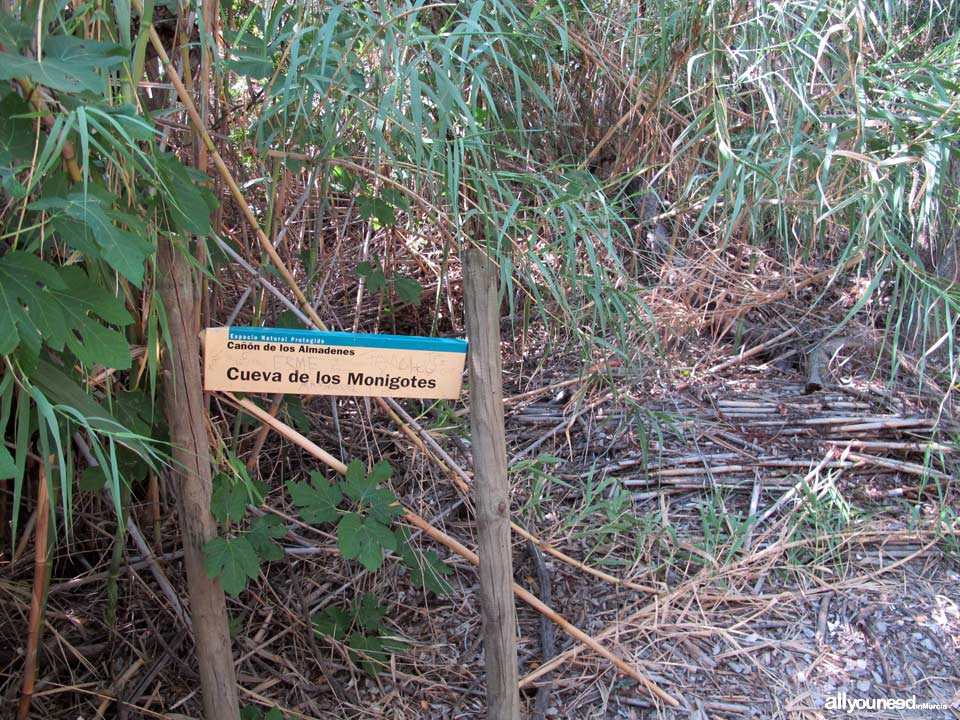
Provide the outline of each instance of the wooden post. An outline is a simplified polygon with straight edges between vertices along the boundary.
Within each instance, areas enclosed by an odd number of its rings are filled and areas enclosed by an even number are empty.
[[[478,249],[466,250],[464,261],[464,292],[465,316],[469,345],[470,406],[479,544],[480,595],[483,625],[489,720],[519,720],[520,712],[516,642],[516,615],[513,594],[513,575],[510,530],[510,504],[504,431],[499,322],[499,300],[497,290],[497,268],[485,253]]]
[[[209,580],[204,567],[203,546],[218,533],[216,523],[210,512],[211,476],[205,405],[203,400],[197,320],[198,292],[185,258],[166,239],[161,239],[158,247],[157,282],[168,320],[171,346],[165,357],[163,391],[165,412],[169,427],[173,461],[170,470],[177,495],[193,630],[196,642],[204,715],[207,720],[239,720],[238,694],[223,590],[218,580]]]

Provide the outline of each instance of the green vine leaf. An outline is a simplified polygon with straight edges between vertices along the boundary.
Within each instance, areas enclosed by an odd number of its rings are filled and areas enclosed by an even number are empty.
[[[246,507],[248,499],[247,491],[241,484],[234,482],[232,477],[223,473],[219,473],[213,478],[212,485],[213,486],[210,509],[214,517],[219,523],[238,522],[246,515]]]
[[[384,668],[389,660],[389,653],[384,646],[382,640],[378,637],[356,632],[350,635],[347,642],[348,647],[353,651],[351,655],[355,660],[359,660],[360,665],[368,675],[375,676],[380,669]]]
[[[361,217],[374,220],[375,227],[391,226],[396,224],[396,219],[393,207],[382,199],[363,195],[357,197],[357,204]]]
[[[252,521],[246,537],[260,558],[265,561],[277,561],[283,558],[283,548],[274,540],[286,537],[287,531],[280,518],[273,515],[267,515],[256,518]]]
[[[382,290],[386,287],[386,277],[382,269],[380,268],[379,263],[372,263],[368,261],[363,261],[357,265],[357,274],[365,279],[368,292],[373,293]]]
[[[397,296],[401,301],[411,303],[418,307],[420,306],[423,289],[420,283],[413,279],[400,276],[394,277],[394,285]]]
[[[63,289],[65,284],[54,268],[32,254],[16,251],[0,256],[0,353],[5,354],[13,352],[21,342],[34,355],[39,354],[42,337],[53,347],[64,347],[66,328],[62,313],[52,312],[49,300],[49,289]]]
[[[358,623],[364,630],[371,631],[379,630],[381,625],[382,620],[386,613],[386,608],[380,606],[376,596],[370,592],[365,592],[360,603],[355,603],[354,613]]]
[[[285,720],[282,712],[275,706],[264,714],[257,706],[251,705],[244,705],[240,712],[240,720]]]
[[[433,592],[438,595],[446,595],[453,591],[451,586],[444,578],[453,574],[453,569],[444,563],[433,551],[419,552],[409,543],[410,535],[407,528],[402,527],[397,529],[399,552],[402,560],[409,570],[411,582],[416,586]]]
[[[224,591],[235,598],[243,591],[248,580],[258,577],[260,560],[253,546],[245,536],[227,538],[223,537],[212,538],[204,547],[205,567],[209,579],[219,578]]]
[[[392,517],[402,515],[403,511],[395,495],[390,489],[379,487],[380,483],[387,481],[392,473],[392,468],[389,463],[382,461],[376,464],[367,476],[363,463],[355,459],[348,465],[345,482],[341,483],[344,493],[360,507],[365,510],[369,509],[373,516],[382,523],[389,523]]]
[[[325,636],[330,637],[337,641],[343,641],[346,637],[348,631],[353,624],[350,615],[344,610],[340,608],[331,606],[324,609],[321,613],[314,616],[312,620],[315,632]]]
[[[390,656],[393,652],[402,651],[409,647],[406,643],[388,637],[354,632],[348,637],[347,644],[352,651],[351,655],[369,675],[374,676],[388,665]]]
[[[346,513],[338,525],[338,544],[344,559],[357,559],[368,570],[373,571],[379,569],[383,562],[383,550],[397,551],[397,539],[389,528],[373,517],[362,518],[357,512]]]
[[[314,631],[318,634],[331,638],[338,642],[346,642],[351,659],[362,667],[364,671],[373,676],[385,666],[392,653],[408,649],[408,644],[388,634],[382,624],[387,609],[379,605],[377,598],[373,593],[367,592],[360,598],[354,597],[349,611],[336,607],[328,607],[312,618]]]
[[[287,487],[293,501],[298,506],[301,516],[305,522],[312,523],[333,522],[340,516],[338,507],[343,497],[342,493],[338,484],[332,484],[318,472],[311,472],[311,483],[288,482]]]

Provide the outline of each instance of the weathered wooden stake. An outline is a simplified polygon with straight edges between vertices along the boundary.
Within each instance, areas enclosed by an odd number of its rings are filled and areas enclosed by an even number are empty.
[[[471,249],[466,251],[464,259],[464,294],[466,326],[468,338],[471,420],[479,546],[479,568],[487,685],[488,719],[493,720],[519,720],[520,712],[516,642],[516,616],[513,592],[513,575],[509,520],[510,506],[504,431],[499,322],[499,300],[497,290],[497,268],[482,250]]]
[[[203,400],[197,320],[198,297],[196,284],[185,259],[166,239],[159,242],[157,283],[167,316],[170,334],[170,349],[166,358],[163,393],[172,449],[171,475],[176,488],[193,627],[196,643],[205,720],[239,720],[238,694],[223,590],[218,580],[209,580],[204,567],[202,547],[218,533],[216,523],[210,512],[211,474],[205,404]]]

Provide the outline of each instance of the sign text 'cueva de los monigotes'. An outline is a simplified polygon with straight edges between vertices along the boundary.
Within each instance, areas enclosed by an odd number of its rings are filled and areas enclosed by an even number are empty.
[[[251,392],[329,395],[382,396],[416,398],[453,399],[459,397],[467,346],[464,340],[392,335],[380,335],[274,328],[225,327],[207,329],[204,334],[204,389]]]

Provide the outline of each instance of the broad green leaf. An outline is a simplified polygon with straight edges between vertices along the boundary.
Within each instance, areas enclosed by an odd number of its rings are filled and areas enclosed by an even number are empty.
[[[287,486],[294,503],[298,506],[301,516],[305,522],[312,523],[332,522],[338,518],[339,514],[338,508],[343,496],[339,486],[331,483],[319,473],[311,472],[311,483],[288,482]]]
[[[368,538],[362,538],[360,550],[357,559],[367,570],[373,571],[378,569],[383,564],[383,554],[382,547]]]
[[[362,482],[365,478],[367,474],[365,466],[361,460],[354,458],[348,465],[345,474],[346,482],[351,485]]]
[[[383,550],[397,550],[396,538],[388,527],[373,517],[362,518],[356,513],[347,513],[341,520],[338,526],[338,543],[344,559],[358,559],[367,570],[377,570],[383,563]]]
[[[63,289],[66,285],[55,269],[32,254],[13,250],[0,257],[0,354],[12,353],[20,342],[39,350],[41,339],[56,349],[62,349],[65,342],[67,329],[62,311],[51,302],[49,289]]]
[[[240,720],[262,720],[263,716],[262,713],[257,706],[248,704],[242,707],[240,713]]]
[[[27,188],[21,183],[17,177],[17,171],[11,168],[0,166],[0,186],[12,199],[19,200],[27,196]],[[3,150],[0,150],[1,155]]]
[[[443,577],[453,575],[453,569],[441,561],[434,551],[420,552],[409,543],[409,531],[402,527],[395,532],[398,536],[399,553],[404,563],[410,571],[411,582],[416,586],[433,592],[438,595],[445,595],[451,592],[452,588]]]
[[[68,224],[64,228],[83,234],[79,237],[64,236],[64,241],[71,246],[81,243],[80,249],[96,246],[102,258],[124,277],[138,287],[142,284],[145,259],[154,252],[154,246],[146,237],[146,229],[136,217],[115,210],[109,207],[93,194],[72,193],[64,197],[46,197],[29,205],[32,210],[59,210],[82,226]],[[116,223],[126,224],[130,229],[121,229]]]
[[[149,468],[138,455],[122,445],[115,448],[115,469],[118,474],[117,481],[122,481],[125,487],[130,488],[145,478]],[[96,465],[87,468],[80,476],[78,484],[81,490],[91,492],[102,491],[106,485],[113,491],[113,479],[108,474],[103,465]],[[108,467],[110,474],[114,471]]]
[[[381,226],[396,225],[396,218],[394,212],[393,207],[382,199],[368,196],[359,196],[357,199],[357,206],[361,215],[365,219],[373,219]]]
[[[103,490],[106,484],[107,480],[106,476],[101,467],[99,465],[86,468],[80,476],[78,480],[78,486],[81,491],[88,492],[99,492]]]
[[[400,190],[394,187],[385,187],[380,190],[380,195],[384,202],[394,207],[407,211],[410,207],[410,200],[406,194]]]
[[[420,283],[413,279],[405,277],[394,277],[394,285],[397,296],[401,301],[411,303],[416,306],[420,306],[423,289]]]
[[[219,472],[213,479],[210,511],[219,523],[225,523],[229,520],[236,523],[246,515],[247,495],[246,489],[240,484],[234,481],[232,477]]]
[[[209,220],[210,214],[216,205],[215,199],[208,189],[194,183],[188,170],[175,155],[168,153],[157,156],[157,164],[164,186],[163,197],[170,221],[176,229],[201,236],[208,236],[212,231]]]
[[[286,395],[282,407],[287,417],[288,422],[296,429],[302,433],[308,432],[312,425],[304,410],[300,396],[294,395]],[[302,327],[301,324],[287,326],[279,325],[281,327]]]
[[[112,67],[123,62],[127,52],[120,46],[113,43],[87,40],[71,36],[55,35],[46,38],[43,44],[45,56],[42,61],[15,53],[0,52],[0,80],[10,80],[25,77],[38,84],[54,90],[71,93],[90,92],[103,95],[106,89],[105,79],[99,70]]]
[[[359,555],[362,543],[360,533],[363,523],[361,516],[356,513],[350,512],[344,515],[339,522],[337,531],[338,539],[338,545],[344,558],[347,559],[354,559]]]
[[[287,533],[287,529],[279,518],[273,515],[266,515],[257,518],[252,521],[246,537],[262,560],[269,561],[276,561],[283,558],[283,548],[273,540],[285,537]]]
[[[240,720],[284,720],[282,712],[274,705],[271,709],[264,714],[256,705],[246,705],[241,708],[240,715]]]
[[[368,495],[371,514],[382,523],[389,524],[394,517],[398,517],[404,514],[404,510],[394,494],[390,489],[384,488],[378,488]]]
[[[109,410],[100,405],[97,400],[83,390],[75,380],[47,360],[41,359],[37,367],[37,371],[31,379],[34,384],[54,403],[73,408],[83,416],[93,430],[108,432],[121,432],[125,429]],[[133,449],[142,457],[151,457],[142,441],[134,437],[124,437],[124,444]]]
[[[15,477],[17,473],[16,464],[13,457],[4,445],[0,445],[0,479],[6,479]]]
[[[387,481],[392,475],[393,469],[390,463],[386,461],[380,461],[371,468],[368,478],[373,484],[380,484]]]
[[[339,166],[333,169],[331,186],[335,190],[342,193],[348,193],[352,192],[357,183],[357,177],[347,170]]]
[[[17,50],[29,46],[34,36],[34,32],[26,25],[9,13],[4,8],[0,8],[0,44],[11,50]]]
[[[244,590],[248,579],[256,578],[259,572],[259,559],[253,547],[246,537],[231,537],[233,538],[217,537],[212,539],[204,546],[205,566],[208,578],[219,578],[224,591],[235,598]]]
[[[326,608],[320,613],[313,616],[312,621],[315,632],[321,635],[333,638],[334,640],[341,641],[346,637],[348,631],[352,625],[352,620],[349,614],[344,610],[340,608],[331,606]]]
[[[86,365],[101,364],[111,368],[124,369],[130,367],[129,347],[122,332],[104,325],[100,320],[121,325],[129,324],[132,319],[123,306],[112,294],[94,284],[79,266],[65,267],[57,270],[30,253],[12,252],[0,257],[0,353],[11,353],[21,341],[29,348],[39,351],[40,341],[58,352],[67,346]]]
[[[159,422],[162,426],[159,415],[159,410],[154,405],[150,397],[145,391],[139,390],[132,390],[115,393],[111,407],[114,417],[126,427],[133,432],[146,436],[154,435],[154,425]]]
[[[30,118],[33,112],[31,107],[15,93],[9,93],[0,102],[0,164],[7,164],[18,160],[29,161],[33,154],[35,138],[34,124]]]
[[[371,263],[367,261],[363,261],[357,265],[357,274],[365,279],[368,291],[372,293],[386,288],[386,277],[378,263]]]
[[[112,67],[123,63],[128,57],[127,50],[121,45],[111,42],[91,40],[67,35],[50,35],[43,41],[44,63],[51,59],[56,59],[77,67],[101,68]]]
[[[379,630],[382,619],[386,613],[386,608],[380,606],[376,596],[370,592],[365,592],[361,601],[354,609],[354,614],[359,624],[364,630],[371,631]]]
[[[347,479],[340,483],[345,494],[358,504],[362,505],[364,504],[369,505],[374,492],[378,489],[376,482],[363,475],[359,477],[351,477],[348,469]]]
[[[66,344],[81,362],[88,366],[98,364],[117,369],[128,369],[131,364],[130,350],[124,334],[97,321],[97,317],[106,322],[124,326],[133,321],[119,300],[106,290],[94,284],[79,266],[61,267],[60,272],[66,286],[63,290],[51,290],[50,294],[62,308],[65,320],[70,330],[66,337]]]
[[[376,519],[383,523],[389,522],[391,517],[402,514],[403,510],[399,504],[396,497],[390,489],[379,487],[379,482],[387,480],[392,472],[392,468],[389,463],[383,461],[374,466],[369,475],[365,475],[362,462],[354,459],[348,467],[345,480],[341,484],[344,492],[362,508],[369,508]]]
[[[21,77],[51,89],[68,93],[88,91],[99,93],[105,88],[104,81],[97,73],[85,68],[74,68],[68,63],[54,59],[42,62],[25,56],[0,51],[0,80],[10,80]]]
[[[351,653],[354,658],[369,675],[374,676],[388,664],[390,653],[384,639],[378,636],[355,632],[350,635],[347,641],[347,645],[353,652]],[[405,647],[404,643],[394,643],[394,647],[398,645]]]
[[[254,80],[262,80],[271,76],[274,70],[274,66],[272,60],[256,53],[240,51],[232,51],[231,54],[236,55],[236,59],[231,59],[227,60],[227,65],[230,69],[238,74]]]

